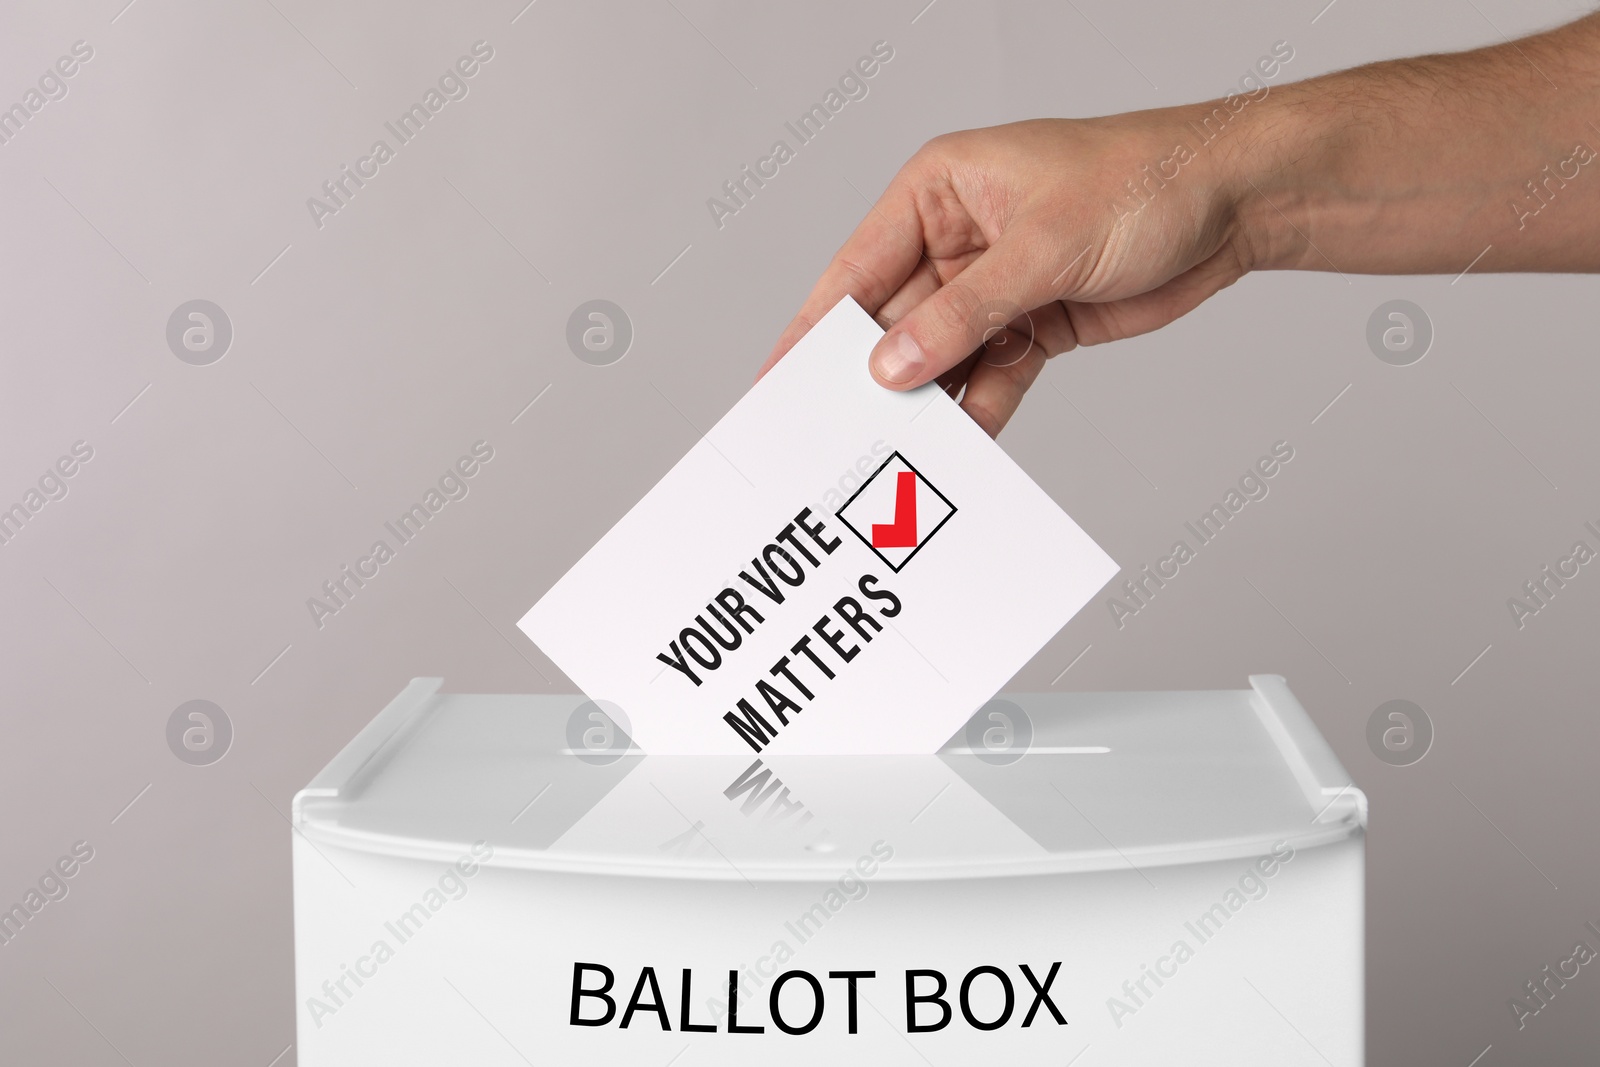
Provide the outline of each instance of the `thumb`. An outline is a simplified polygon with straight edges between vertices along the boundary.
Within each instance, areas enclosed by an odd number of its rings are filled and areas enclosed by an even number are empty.
[[[993,333],[1030,309],[1050,301],[1044,286],[1029,279],[1025,258],[1013,245],[1003,241],[988,250],[898,320],[872,350],[868,365],[879,384],[898,390],[909,390],[934,379],[955,367],[984,344]]]

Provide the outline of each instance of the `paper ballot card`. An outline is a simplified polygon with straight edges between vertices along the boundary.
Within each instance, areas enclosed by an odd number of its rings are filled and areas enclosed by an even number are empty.
[[[849,298],[834,308],[681,459],[519,622],[521,629],[591,698],[614,706],[639,747],[656,754],[898,754],[934,752],[1116,574],[1118,566],[936,385],[895,393],[871,380],[866,359],[883,330]]]

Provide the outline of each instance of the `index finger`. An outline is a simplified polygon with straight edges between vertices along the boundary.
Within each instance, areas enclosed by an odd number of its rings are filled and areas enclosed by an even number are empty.
[[[787,326],[757,376],[757,381],[812,328],[829,309],[846,296],[851,296],[870,314],[874,314],[908,280],[923,254],[921,221],[914,198],[898,176],[832,259],[794,319]]]

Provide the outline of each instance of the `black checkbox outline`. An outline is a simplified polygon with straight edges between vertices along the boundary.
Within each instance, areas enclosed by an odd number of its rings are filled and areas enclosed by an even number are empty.
[[[892,572],[899,573],[949,520],[955,515],[958,509],[933,483],[896,449],[885,460],[841,506],[833,515],[852,531]],[[897,566],[888,559],[872,544],[870,536],[862,533],[843,514],[857,498],[896,458],[950,508],[949,512],[934,528],[921,537],[915,548]]]

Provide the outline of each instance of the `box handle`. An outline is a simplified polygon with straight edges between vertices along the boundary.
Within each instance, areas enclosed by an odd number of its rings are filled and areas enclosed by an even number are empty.
[[[422,719],[422,712],[431,705],[433,697],[443,685],[443,679],[438,677],[415,678],[334,757],[292,801],[291,818],[296,826],[302,822],[302,803],[308,799],[335,799],[359,792],[383,763],[380,756]]]
[[[1281,675],[1251,675],[1248,680],[1258,699],[1253,702],[1262,724],[1282,755],[1315,814],[1311,821],[1317,824],[1338,823],[1355,814],[1364,829],[1367,823],[1367,801]]]

